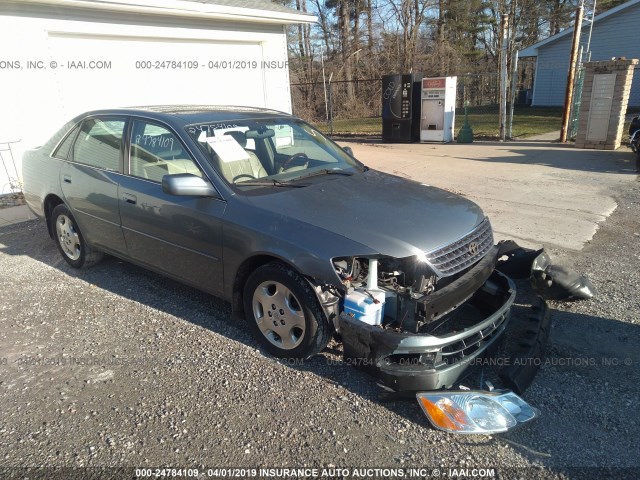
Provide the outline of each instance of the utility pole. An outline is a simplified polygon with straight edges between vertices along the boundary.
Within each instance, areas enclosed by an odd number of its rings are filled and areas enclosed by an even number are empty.
[[[500,128],[499,133],[500,137],[500,141],[505,141],[506,135],[507,111],[507,84],[508,76],[507,67],[508,45],[508,14],[502,14],[501,27],[502,32],[500,76]]]
[[[510,97],[509,113],[508,138],[513,139],[513,127],[514,107],[516,96],[516,92],[518,80],[518,51],[515,47],[512,58],[512,77]]]
[[[573,38],[567,82],[563,112],[560,140],[561,143],[566,143],[569,123],[570,119],[570,113],[573,97],[574,84],[577,65],[582,22],[583,18],[583,5],[581,4],[576,10]]]

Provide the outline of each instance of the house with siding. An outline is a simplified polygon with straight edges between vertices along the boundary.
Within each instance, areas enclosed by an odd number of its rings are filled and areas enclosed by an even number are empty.
[[[532,106],[563,106],[574,27],[572,27],[518,52],[519,58],[536,57],[536,64],[533,91]],[[640,44],[637,40],[638,30],[640,26],[640,0],[631,0],[599,15],[594,18],[590,47],[590,61],[610,60],[615,57],[640,58]],[[640,107],[640,68],[635,70],[629,102],[629,106]],[[586,52],[589,34],[590,22],[586,21],[582,27],[581,44],[583,52]],[[587,60],[588,54],[583,53],[583,61]]]

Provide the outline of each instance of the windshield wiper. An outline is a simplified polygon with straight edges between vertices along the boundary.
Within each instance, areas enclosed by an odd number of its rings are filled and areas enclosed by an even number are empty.
[[[306,184],[292,184],[287,182],[283,182],[275,179],[265,179],[263,180],[251,180],[235,183],[233,185],[240,186],[263,186],[282,187],[286,187],[299,188],[307,186]]]
[[[352,176],[353,172],[335,169],[322,169],[317,171],[316,171],[290,179],[289,181],[295,181],[312,177],[323,175],[335,175]]]

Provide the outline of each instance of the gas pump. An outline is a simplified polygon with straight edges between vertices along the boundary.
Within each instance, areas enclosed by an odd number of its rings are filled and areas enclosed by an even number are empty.
[[[454,132],[457,77],[439,77],[437,78],[424,78],[422,81],[422,100],[420,134],[420,142],[431,142],[433,141],[448,142],[453,141]]]

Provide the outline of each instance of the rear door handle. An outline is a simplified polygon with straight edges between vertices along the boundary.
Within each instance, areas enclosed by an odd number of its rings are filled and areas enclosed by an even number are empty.
[[[126,193],[124,193],[122,198],[125,202],[135,205],[137,202],[137,197],[134,195]]]
[[[67,175],[63,175],[63,180],[65,183],[69,183],[70,185],[71,181],[71,176]]]

